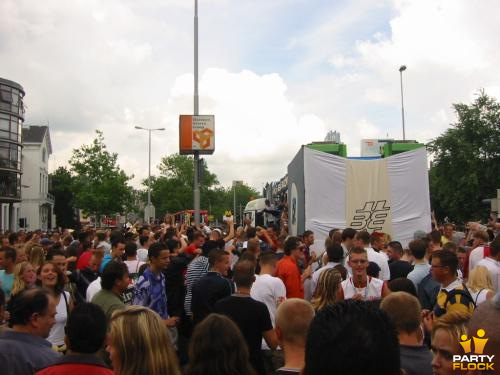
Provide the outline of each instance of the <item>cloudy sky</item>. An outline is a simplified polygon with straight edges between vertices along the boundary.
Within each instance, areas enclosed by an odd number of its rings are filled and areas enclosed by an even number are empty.
[[[222,184],[230,185],[232,180],[243,180],[257,188],[286,174],[287,166],[301,145],[323,139],[328,130],[339,130],[351,156],[358,156],[361,138],[402,138],[399,75],[399,65],[408,65],[404,77],[407,138],[425,142],[437,136],[455,121],[451,103],[472,101],[479,88],[500,99],[500,3],[495,0],[472,1],[468,0],[200,0],[200,113],[216,115],[216,153],[206,158],[209,168],[217,174]],[[0,76],[20,83],[26,90],[26,124],[49,124],[54,152],[50,160],[52,170],[67,163],[73,149],[93,139],[95,129],[103,130],[108,149],[118,153],[120,166],[135,177],[132,182],[135,187],[147,176],[147,133],[134,129],[134,125],[166,128],[165,132],[155,134],[152,145],[153,167],[164,156],[178,151],[178,115],[193,113],[193,0],[43,0],[0,0]]]

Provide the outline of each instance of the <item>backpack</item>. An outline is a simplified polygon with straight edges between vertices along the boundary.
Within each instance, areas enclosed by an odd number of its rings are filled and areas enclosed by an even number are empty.
[[[452,297],[456,296],[457,295],[461,295],[463,300],[464,296],[467,300],[473,304],[474,309],[477,307],[475,302],[473,298],[468,289],[464,283],[463,284],[462,282],[463,290],[458,289],[454,289],[450,292],[446,292],[446,299],[442,309],[446,310],[447,305]],[[468,302],[467,307],[469,304]]]

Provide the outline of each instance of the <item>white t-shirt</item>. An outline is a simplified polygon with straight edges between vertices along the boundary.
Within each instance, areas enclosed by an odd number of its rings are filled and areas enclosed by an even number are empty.
[[[141,248],[137,250],[137,259],[142,262],[147,262],[148,258],[148,250],[143,248]]]
[[[138,260],[133,260],[131,261],[124,261],[124,262],[127,266],[128,267],[129,275],[133,275],[138,273],[140,268],[145,262]]]
[[[60,346],[65,344],[64,339],[65,335],[64,328],[66,324],[68,316],[68,307],[66,304],[66,300],[69,305],[70,299],[70,294],[67,292],[63,292],[60,296],[59,302],[56,308],[55,323],[52,327],[48,336],[47,339],[52,345]]]
[[[476,266],[482,266],[486,267],[489,271],[492,279],[494,292],[498,292],[500,289],[500,262],[495,260],[494,259],[490,257],[486,257],[478,262]]]
[[[489,291],[488,289],[482,289],[475,292],[473,292],[469,287],[469,291],[476,305],[477,306],[485,302],[486,302],[486,298]]]
[[[280,278],[265,274],[263,275],[255,275],[256,279],[251,288],[250,294],[252,298],[265,304],[268,309],[273,327],[275,326],[275,317],[277,308],[281,302],[283,302],[286,298],[286,289],[284,283]],[[263,339],[262,349],[268,349],[269,348]]]
[[[469,255],[469,272],[475,267],[480,260],[484,259],[484,246],[479,246],[474,249],[473,249]]]
[[[385,280],[390,280],[390,271],[388,263],[386,256],[376,252],[373,248],[370,247],[366,248],[369,262],[374,262],[378,264],[381,270],[379,275],[380,279]]]
[[[91,302],[91,301],[95,294],[96,294],[102,289],[101,284],[101,279],[99,276],[98,278],[89,284],[86,293],[86,300],[87,302]]]
[[[363,295],[363,300],[368,301],[377,300],[382,298],[382,292],[384,281],[376,278],[368,277],[368,282],[366,287],[362,288],[357,288],[355,287],[351,277],[349,277],[341,283],[344,297],[345,300],[350,299],[355,295],[360,293],[362,297]]]

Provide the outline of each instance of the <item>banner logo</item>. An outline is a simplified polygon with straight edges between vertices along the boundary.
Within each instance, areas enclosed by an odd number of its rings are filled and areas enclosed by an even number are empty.
[[[390,207],[387,207],[387,200],[379,200],[377,201],[367,201],[362,209],[357,209],[352,219],[350,226],[354,229],[359,230],[363,230],[378,231],[382,230],[386,219],[390,210]]]
[[[485,346],[489,339],[484,337],[486,332],[482,328],[477,331],[477,337],[473,337],[472,340],[468,339],[467,335],[462,335],[459,343],[462,347],[465,355],[453,355],[453,370],[457,369],[465,371],[474,370],[479,370],[483,371],[488,370],[494,370],[493,366],[494,366],[493,360],[495,356],[493,355],[485,355],[483,354]],[[474,354],[468,354],[472,352],[472,341],[474,345]]]

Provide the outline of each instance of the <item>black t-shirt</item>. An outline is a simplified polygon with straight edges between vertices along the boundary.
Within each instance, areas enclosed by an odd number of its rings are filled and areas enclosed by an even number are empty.
[[[399,260],[397,260],[389,263],[390,273],[390,280],[393,280],[397,278],[406,278],[408,274],[409,273],[413,270],[413,266],[409,263],[405,261]]]
[[[214,312],[226,315],[232,319],[240,329],[247,343],[250,356],[250,362],[259,375],[265,373],[261,352],[262,333],[273,329],[269,312],[265,304],[255,300],[248,296],[242,296],[234,295],[218,301],[215,305]]]
[[[166,290],[168,310],[171,316],[181,316],[184,308],[184,300],[186,292],[185,287],[185,281],[184,276],[188,265],[191,259],[183,254],[172,258],[169,266],[162,272],[165,276],[165,288]]]
[[[217,301],[230,296],[235,290],[234,285],[232,281],[222,276],[221,273],[209,271],[208,273],[194,284],[192,290],[192,298],[191,307],[193,318],[193,323],[196,324],[200,322],[213,311],[213,309]]]

